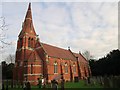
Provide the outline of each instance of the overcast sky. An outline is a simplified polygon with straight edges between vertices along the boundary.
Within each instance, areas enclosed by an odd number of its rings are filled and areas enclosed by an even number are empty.
[[[49,2],[42,2],[36,3],[38,2],[33,2],[32,5],[32,11],[33,21],[36,33],[39,35],[40,41],[49,44],[60,47],[66,49],[67,49],[69,45],[71,49],[73,52],[79,52],[79,51],[83,52],[86,50],[90,51],[92,55],[96,58],[99,58],[104,56],[110,51],[118,48],[118,3],[116,2],[58,2],[60,3],[54,2],[55,3]],[[24,2],[14,2],[16,3],[10,2],[2,3],[2,15],[3,17],[4,15],[8,30],[6,32],[6,37],[8,42],[12,42],[12,45],[8,46],[0,52],[4,52],[3,57],[8,54],[15,54],[16,48],[16,44],[18,39],[18,35],[20,32],[22,28],[22,23],[24,20],[28,7],[28,3]]]

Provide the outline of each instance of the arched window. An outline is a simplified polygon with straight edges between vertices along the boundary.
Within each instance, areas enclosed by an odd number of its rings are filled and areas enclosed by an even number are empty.
[[[31,40],[31,46],[33,49],[33,37]]]
[[[31,45],[31,41],[29,37],[28,42],[28,47],[32,46]]]
[[[87,76],[86,67],[84,67],[84,72],[86,78]]]
[[[31,64],[30,71],[31,74],[33,74],[33,64]]]
[[[58,66],[56,61],[54,64],[54,73],[58,73]]]
[[[76,73],[76,67],[74,62],[73,67],[73,72]]]
[[[22,39],[21,37],[19,43],[20,41],[20,49],[22,46]]]
[[[21,60],[20,65],[21,66],[23,66],[23,62]]]
[[[65,73],[68,73],[68,65],[69,64],[65,63]]]
[[[18,68],[20,65],[20,61],[18,61],[17,64]]]

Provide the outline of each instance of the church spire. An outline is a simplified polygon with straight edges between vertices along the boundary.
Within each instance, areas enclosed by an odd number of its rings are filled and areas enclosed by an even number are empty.
[[[31,19],[32,21],[32,17],[31,8],[31,4],[30,2],[28,8],[27,13],[25,19]]]
[[[32,14],[31,7],[31,3],[29,3],[28,9],[26,14],[25,19],[22,26],[22,30],[19,35],[19,36],[23,36],[24,34],[28,34],[34,36],[32,35],[36,36],[36,33],[34,29],[32,18]]]

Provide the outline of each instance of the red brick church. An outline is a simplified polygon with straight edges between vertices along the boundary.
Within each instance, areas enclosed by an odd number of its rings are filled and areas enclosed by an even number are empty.
[[[58,77],[61,77],[65,79],[65,81],[72,81],[77,77],[80,79],[82,79],[89,76],[91,74],[90,71],[89,65],[87,60],[83,57],[81,53],[75,53],[70,50],[70,47],[68,50],[64,49],[54,46],[47,44],[41,42],[38,36],[35,31],[32,19],[31,5],[29,2],[29,5],[24,22],[22,26],[22,29],[18,37],[16,53],[15,67],[13,73],[13,79],[22,82],[26,79],[25,78],[33,85],[35,85],[39,82],[38,81],[37,79],[41,77],[39,76],[43,75],[44,78],[46,78],[47,82],[52,82],[50,81]]]

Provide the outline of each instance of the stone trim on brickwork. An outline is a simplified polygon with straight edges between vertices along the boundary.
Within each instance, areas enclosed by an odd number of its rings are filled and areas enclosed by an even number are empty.
[[[27,81],[22,81],[25,82],[38,82],[38,80],[31,80],[33,81],[29,80]]]
[[[28,19],[29,20],[33,20],[30,18],[26,18],[26,21]]]
[[[24,76],[32,76],[43,75],[40,73],[36,74],[24,74]]]
[[[34,51],[33,50],[35,49],[25,46],[27,47],[22,46],[22,48],[17,49],[17,51],[21,51],[23,48],[23,50],[26,49]]]
[[[33,65],[33,67],[41,67],[43,65]],[[31,67],[31,65],[25,65],[27,66],[23,66],[26,67]]]

